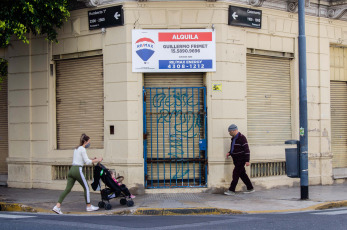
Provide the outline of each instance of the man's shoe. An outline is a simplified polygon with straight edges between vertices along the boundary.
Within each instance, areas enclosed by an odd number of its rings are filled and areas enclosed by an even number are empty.
[[[254,193],[256,191],[253,189],[249,189],[251,190],[244,191],[244,193]]]
[[[88,207],[86,207],[86,211],[88,212],[100,210],[98,209],[100,208],[92,205]]]
[[[237,194],[233,191],[227,190],[229,191],[224,192],[225,195],[227,195],[231,196]]]
[[[51,210],[58,214],[63,214],[61,210],[61,209],[56,206],[53,206],[55,207]]]

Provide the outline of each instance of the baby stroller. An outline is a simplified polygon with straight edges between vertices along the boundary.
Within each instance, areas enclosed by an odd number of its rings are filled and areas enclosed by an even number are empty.
[[[134,205],[134,201],[122,191],[121,187],[112,179],[111,174],[107,168],[103,165],[99,163],[94,167],[94,181],[91,185],[91,186],[95,192],[99,187],[101,189],[100,180],[105,184],[105,188],[101,190],[101,201],[98,204],[99,208],[105,208],[105,210],[110,210],[112,207],[111,203],[110,205],[110,200],[114,198],[120,198],[120,204],[122,205],[126,205],[130,207]],[[105,202],[106,200],[107,204]]]

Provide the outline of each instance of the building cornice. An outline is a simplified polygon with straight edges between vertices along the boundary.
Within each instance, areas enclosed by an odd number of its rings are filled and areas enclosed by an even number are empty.
[[[328,17],[334,19],[340,19],[344,14],[347,10],[347,4],[342,5],[332,6],[328,7],[327,14]]]
[[[292,12],[293,13],[298,11],[298,0],[287,0],[287,8],[288,12]],[[310,0],[305,0],[305,7],[309,8],[310,6]]]
[[[347,21],[347,0],[339,0],[335,1],[329,0],[305,0],[305,4],[306,6],[305,10],[307,15],[319,17],[324,17],[332,19],[337,19]],[[249,5],[253,7],[260,7],[278,10],[296,13],[298,9],[298,0],[285,0],[281,1],[275,0],[202,0],[200,1],[215,2],[227,2],[239,4]],[[78,2],[82,2],[88,7],[96,7],[112,3],[121,2],[120,0],[77,0]],[[136,1],[141,2],[151,2],[151,0],[136,0]],[[133,0],[125,0],[122,2],[133,1]],[[152,0],[154,2],[157,2],[161,0]]]
[[[96,7],[103,4],[104,2],[104,0],[78,0],[76,1],[83,2],[84,2],[87,7]]]
[[[347,0],[334,1],[330,0],[324,0],[320,1],[314,0],[305,0],[306,14],[319,17],[325,17],[333,19],[339,19],[347,21],[347,15],[345,15],[347,8]],[[298,0],[287,0],[283,1],[269,0],[247,0],[246,4],[256,7],[261,7],[289,11],[287,12],[297,13],[298,9]],[[231,2],[245,2],[241,0],[235,0]]]
[[[249,0],[248,2],[251,6],[260,7],[263,5],[264,1],[267,1],[265,0]]]

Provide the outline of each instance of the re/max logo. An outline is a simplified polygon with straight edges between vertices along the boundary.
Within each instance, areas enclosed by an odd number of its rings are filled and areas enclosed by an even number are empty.
[[[148,44],[144,43],[146,44],[139,44],[138,43],[137,48],[145,48],[143,47],[148,48],[153,48],[153,44]]]

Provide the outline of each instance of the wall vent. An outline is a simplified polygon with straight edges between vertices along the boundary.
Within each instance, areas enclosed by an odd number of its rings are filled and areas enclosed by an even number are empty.
[[[52,179],[55,180],[66,180],[68,176],[68,173],[71,167],[71,165],[53,165],[52,168]],[[94,166],[84,166],[83,168],[83,172],[85,176],[86,180],[93,180],[94,170]]]
[[[284,161],[282,162],[259,162],[251,163],[251,178],[263,177],[278,176],[286,175],[286,162]]]

